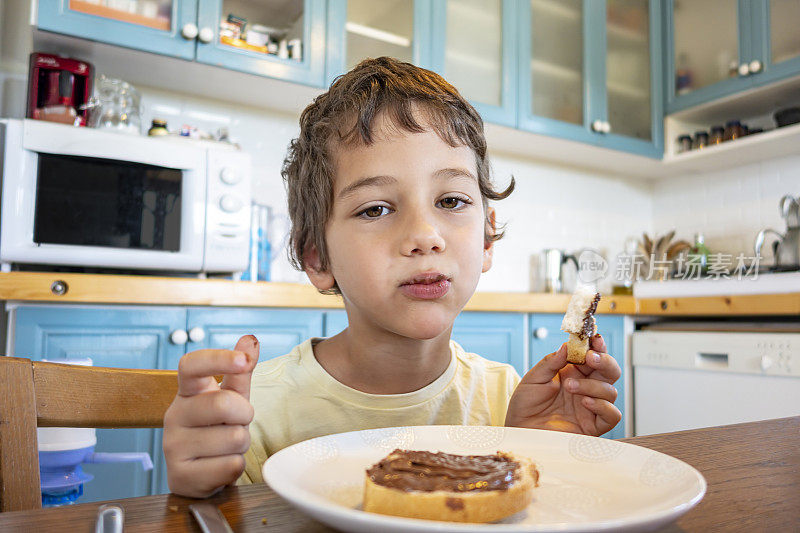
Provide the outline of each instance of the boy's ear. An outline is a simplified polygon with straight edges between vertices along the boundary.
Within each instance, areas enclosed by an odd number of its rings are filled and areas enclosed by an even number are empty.
[[[492,267],[493,251],[493,240],[487,239],[485,237],[484,242],[483,259],[482,272],[486,272]],[[485,234],[494,236],[496,231],[496,221],[494,208],[489,207],[487,211],[487,221],[485,230]]]
[[[326,270],[321,270],[321,263],[318,251],[316,245],[310,244],[306,249],[303,255],[304,270],[312,284],[319,290],[327,290],[335,287],[335,280],[332,274]]]

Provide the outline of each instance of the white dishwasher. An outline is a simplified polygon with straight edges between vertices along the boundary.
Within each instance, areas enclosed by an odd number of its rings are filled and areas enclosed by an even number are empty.
[[[800,323],[781,327],[726,324],[692,324],[678,330],[676,325],[653,325],[650,329],[633,332],[631,343],[634,401],[634,435],[642,435],[800,415]]]

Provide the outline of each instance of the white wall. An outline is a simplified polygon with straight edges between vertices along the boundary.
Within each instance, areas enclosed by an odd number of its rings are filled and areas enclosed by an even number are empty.
[[[782,230],[777,204],[783,193],[800,194],[800,155],[702,175],[679,175],[654,183],[579,170],[521,158],[499,155],[492,157],[495,180],[503,188],[513,173],[517,181],[517,189],[510,198],[495,204],[499,221],[508,223],[506,237],[496,245],[494,266],[481,280],[479,289],[487,291],[527,291],[530,287],[530,258],[545,247],[556,247],[573,251],[586,246],[598,249],[611,259],[620,252],[627,237],[641,235],[642,231],[662,233],[674,228],[679,238],[691,239],[695,231],[703,232],[712,250],[729,253],[750,252],[757,230],[767,226]],[[227,126],[232,137],[254,158],[254,200],[275,206],[279,215],[285,212],[285,196],[280,171],[287,144],[298,133],[297,116],[141,87],[143,95],[143,131],[154,116],[166,119],[172,129],[186,123],[212,131]],[[28,55],[32,50],[32,40],[28,22],[29,2],[22,0],[0,1],[0,116],[20,117],[24,115]],[[273,267],[273,278],[282,281],[303,281],[305,276],[292,270],[282,256]],[[96,65],[99,74],[103,71],[103,65]]]
[[[800,155],[794,155],[712,173],[678,176],[663,180],[656,184],[653,197],[653,227],[658,234],[674,228],[679,236],[690,240],[697,231],[703,232],[711,251],[752,256],[755,238],[759,230],[768,227],[784,232],[786,223],[779,216],[778,202],[784,194],[800,195]],[[762,252],[765,264],[772,264],[771,250],[766,245]]]
[[[479,289],[489,291],[528,291],[530,287],[529,274],[530,257],[543,248],[554,247],[575,250],[584,247],[593,247],[613,256],[621,251],[625,238],[649,229],[651,218],[651,184],[515,158],[497,156],[492,158],[495,180],[500,188],[505,188],[512,174],[516,177],[517,188],[509,198],[495,204],[499,221],[508,223],[506,237],[496,244],[494,266],[481,280]],[[148,124],[154,116],[166,119],[171,130],[186,123],[211,131],[227,126],[233,139],[252,155],[254,164],[254,201],[274,206],[278,213],[286,213],[286,198],[280,174],[281,165],[289,142],[299,131],[297,117],[190,96],[172,94],[150,88],[142,88],[144,106],[143,123]],[[273,278],[283,281],[305,280],[303,275],[292,271],[282,256],[273,267]]]

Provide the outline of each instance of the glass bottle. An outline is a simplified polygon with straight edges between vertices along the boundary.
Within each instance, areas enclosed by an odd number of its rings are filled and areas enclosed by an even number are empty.
[[[688,259],[687,272],[690,277],[694,275],[698,276],[704,274],[708,271],[709,257],[711,253],[710,249],[704,244],[704,237],[702,233],[697,233],[695,236],[695,242],[689,251],[687,258]]]
[[[165,120],[161,119],[154,118],[152,121],[151,127],[148,131],[148,136],[163,136],[169,134],[167,127],[167,123]]]

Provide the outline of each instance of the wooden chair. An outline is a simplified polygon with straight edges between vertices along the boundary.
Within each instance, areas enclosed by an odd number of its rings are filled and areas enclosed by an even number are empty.
[[[147,427],[162,427],[164,414],[177,392],[177,371],[123,369],[81,366],[33,361],[29,359],[0,356],[0,512],[41,508],[40,478],[36,427],[140,428]]]

